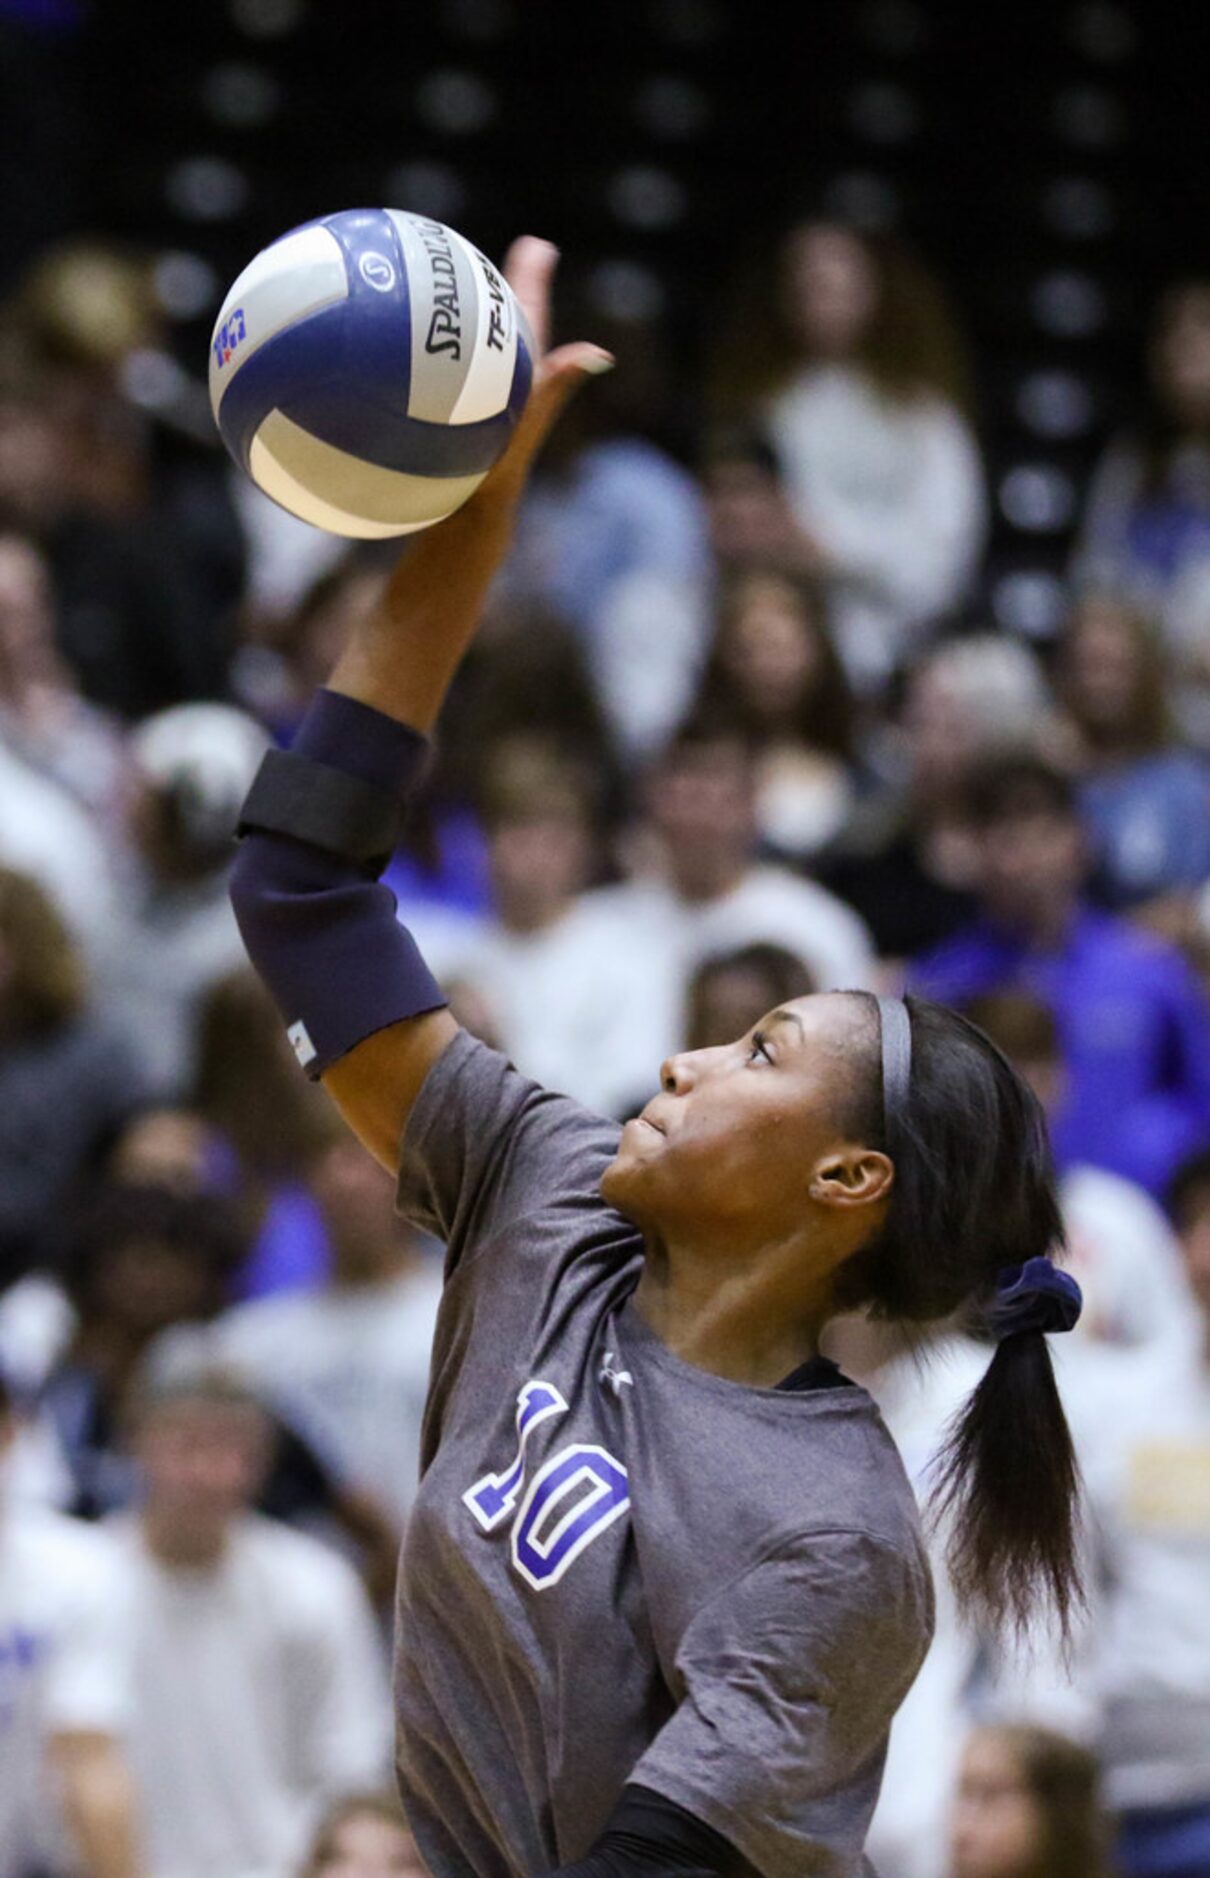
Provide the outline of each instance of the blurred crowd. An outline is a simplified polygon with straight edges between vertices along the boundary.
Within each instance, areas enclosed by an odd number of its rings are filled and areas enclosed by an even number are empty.
[[[779,1000],[845,986],[921,993],[968,1011],[1022,1069],[1050,1114],[1070,1249],[1087,1307],[1058,1369],[1085,1476],[1088,1604],[1066,1664],[1044,1634],[1010,1646],[966,1629],[939,1574],[938,1640],[896,1726],[870,1853],[884,1878],[1206,1878],[1210,1855],[1210,279],[1175,284],[1155,306],[1136,421],[1110,443],[1086,493],[1061,632],[1043,644],[990,626],[979,610],[988,503],[963,333],[923,261],[896,242],[817,221],[784,232],[775,292],[721,320],[691,423],[672,413],[657,335],[647,326],[601,332],[619,367],[574,402],[531,487],[512,554],[442,719],[431,778],[386,877],[461,1020],[539,1079],[619,1118],[643,1105],[669,1052],[730,1041]],[[396,1218],[390,1184],[297,1069],[276,1014],[246,967],[225,892],[237,810],[266,746],[287,742],[353,616],[373,605],[392,556],[313,532],[264,501],[213,446],[203,394],[170,350],[139,258],[83,243],[43,256],[0,316],[0,1878],[382,1878],[421,1871],[392,1799],[388,1650],[394,1565],[416,1469],[441,1253]],[[906,1353],[869,1322],[834,1325],[832,1353],[875,1394],[925,1497],[930,1454],[989,1352],[956,1323]]]

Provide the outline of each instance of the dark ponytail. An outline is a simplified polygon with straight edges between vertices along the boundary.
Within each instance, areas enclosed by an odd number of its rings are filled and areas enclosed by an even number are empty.
[[[846,1266],[841,1306],[867,1305],[874,1315],[910,1326],[962,1314],[966,1329],[985,1338],[1000,1273],[1060,1249],[1064,1239],[1045,1120],[1037,1099],[991,1040],[959,1014],[924,999],[907,998],[911,1030],[911,1080],[888,1129],[884,1113],[877,1027],[856,1126],[892,1154],[896,1180],[884,1229]],[[979,1385],[952,1423],[935,1465],[931,1513],[950,1518],[948,1562],[956,1591],[971,1613],[996,1627],[1028,1628],[1042,1602],[1051,1604],[1065,1640],[1082,1597],[1077,1555],[1078,1468],[1044,1333],[1026,1328],[1001,1340]],[[868,994],[856,994],[867,1004],[878,1026],[877,1004]]]
[[[1083,1596],[1077,1557],[1078,1468],[1044,1333],[1034,1330],[1001,1341],[982,1380],[952,1423],[934,1465],[933,1513],[953,1520],[946,1561],[959,1599],[995,1627],[1006,1624],[1023,1634],[1036,1616],[1040,1598],[1050,1603],[1065,1641]]]

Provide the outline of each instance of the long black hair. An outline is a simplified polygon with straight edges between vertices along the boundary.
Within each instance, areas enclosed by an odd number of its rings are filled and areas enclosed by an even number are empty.
[[[1036,1097],[988,1037],[960,1014],[924,999],[907,998],[912,1042],[911,1078],[888,1141],[884,1118],[876,1001],[866,993],[854,993],[870,1006],[874,1043],[851,1123],[894,1158],[895,1179],[885,1225],[843,1268],[838,1302],[908,1326],[945,1319],[964,1311],[970,1330],[982,1334],[1000,1271],[1061,1249],[1064,1235],[1044,1114]],[[1043,1601],[1052,1604],[1065,1638],[1082,1597],[1077,1554],[1078,1468],[1044,1333],[1029,1329],[1000,1340],[977,1389],[952,1423],[934,1467],[933,1514],[951,1519],[947,1559],[956,1592],[977,1617],[1025,1631]]]

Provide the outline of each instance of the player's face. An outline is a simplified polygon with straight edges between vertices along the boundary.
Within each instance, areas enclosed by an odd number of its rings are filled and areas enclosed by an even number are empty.
[[[803,997],[777,1009],[734,1043],[673,1056],[663,1065],[661,1091],[623,1131],[618,1151],[602,1182],[603,1197],[650,1234],[667,1241],[730,1244],[736,1252],[799,1236],[821,1173],[865,1182],[876,1200],[869,1153],[843,1126],[855,1075],[869,1045],[861,1030],[862,1004],[843,993]]]

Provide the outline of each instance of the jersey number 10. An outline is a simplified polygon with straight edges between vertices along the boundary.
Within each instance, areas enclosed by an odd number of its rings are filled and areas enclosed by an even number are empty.
[[[556,1386],[536,1378],[525,1383],[518,1396],[516,1420],[518,1444],[515,1460],[505,1474],[486,1474],[462,1496],[482,1531],[490,1533],[511,1518],[511,1559],[516,1570],[534,1590],[543,1590],[556,1583],[584,1550],[630,1507],[627,1469],[599,1445],[575,1443],[563,1447],[544,1462],[527,1486],[525,1478],[526,1445],[537,1425],[568,1412],[568,1405]]]

